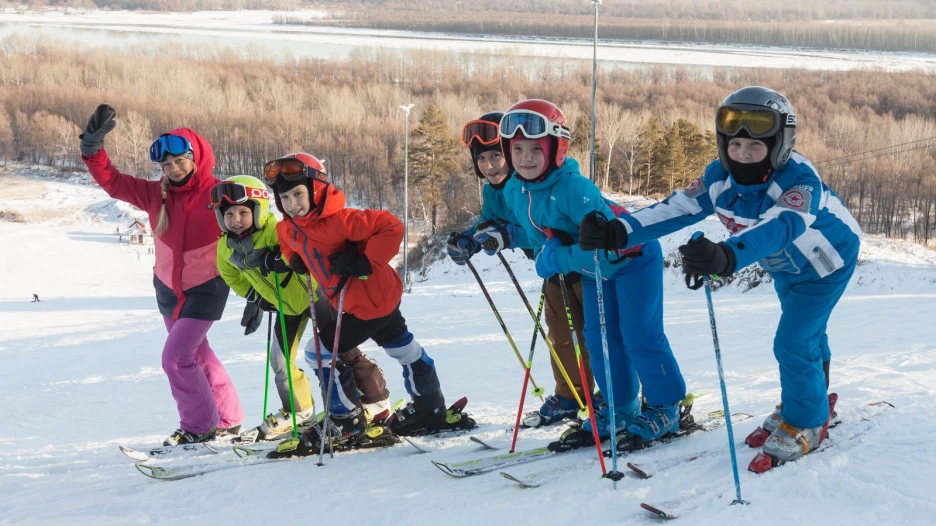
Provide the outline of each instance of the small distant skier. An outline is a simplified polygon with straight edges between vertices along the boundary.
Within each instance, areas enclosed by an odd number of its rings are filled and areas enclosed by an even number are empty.
[[[33,298],[32,302],[41,302],[37,294],[33,294]]]

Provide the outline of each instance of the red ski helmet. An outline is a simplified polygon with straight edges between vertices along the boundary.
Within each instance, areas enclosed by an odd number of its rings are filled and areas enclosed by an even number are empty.
[[[562,111],[553,103],[539,99],[528,99],[512,105],[504,114],[499,126],[502,151],[509,169],[514,171],[510,148],[510,139],[514,138],[518,133],[529,139],[536,139],[544,137],[550,137],[555,155],[548,162],[547,170],[560,167],[565,163],[571,135],[570,131],[565,125],[565,117]]]

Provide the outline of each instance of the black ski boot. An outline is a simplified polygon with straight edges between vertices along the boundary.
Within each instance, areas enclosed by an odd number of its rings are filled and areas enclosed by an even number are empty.
[[[327,422],[322,422],[314,424],[297,439],[291,438],[285,440],[278,445],[275,451],[268,453],[268,458],[280,458],[296,456],[307,456],[317,454],[321,451],[321,445],[326,433],[330,435],[335,451],[341,451],[355,448],[356,444],[367,436],[367,423],[362,409],[359,405],[346,415],[330,415]],[[328,445],[326,441],[326,451],[328,451]]]
[[[213,429],[203,434],[194,434],[179,428],[163,442],[163,446],[174,446],[184,444],[188,444],[208,442],[216,438],[216,429]]]
[[[436,431],[447,428],[446,417],[446,408],[444,398],[440,389],[424,395],[413,396],[412,401],[395,413],[389,423],[390,428],[394,434],[404,436]]]

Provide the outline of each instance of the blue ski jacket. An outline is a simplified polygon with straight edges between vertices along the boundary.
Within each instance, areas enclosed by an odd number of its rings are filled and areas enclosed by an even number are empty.
[[[820,279],[857,261],[861,232],[858,223],[837,195],[821,180],[815,167],[801,154],[794,152],[785,167],[772,175],[766,183],[748,186],[739,185],[718,159],[709,164],[703,174],[684,189],[677,190],[664,201],[631,214],[618,216],[628,231],[628,246],[659,238],[700,221],[715,213],[732,235],[723,243],[732,249],[736,257],[735,272],[757,261],[771,276],[793,283]]]

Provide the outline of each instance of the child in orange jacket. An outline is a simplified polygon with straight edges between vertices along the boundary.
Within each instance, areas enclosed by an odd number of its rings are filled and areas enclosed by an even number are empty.
[[[264,169],[264,181],[273,188],[276,206],[287,218],[276,226],[284,263],[300,274],[310,273],[321,286],[321,290],[337,309],[340,295],[345,288],[340,338],[337,345],[324,334],[323,364],[330,356],[329,349],[341,354],[371,338],[402,365],[405,387],[413,401],[395,413],[390,422],[390,430],[402,436],[447,428],[446,407],[433,361],[409,331],[399,308],[403,290],[401,279],[388,262],[398,254],[403,235],[403,226],[400,220],[387,211],[345,208],[345,195],[328,181],[320,160],[307,153],[297,153],[269,162]],[[340,371],[330,406],[331,420],[339,445],[352,445],[364,435],[365,427],[352,377]],[[314,428],[303,437],[294,454],[308,454],[307,449],[318,451],[320,431]],[[312,364],[316,363],[315,350],[307,347],[306,358]]]

